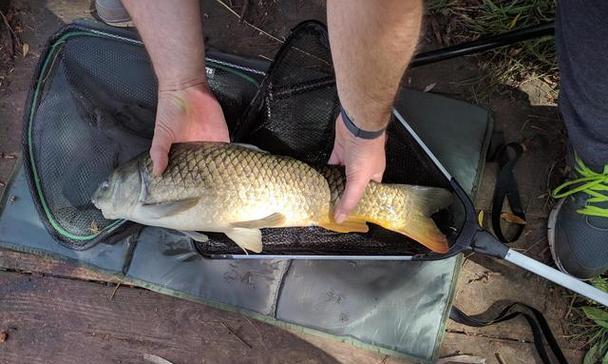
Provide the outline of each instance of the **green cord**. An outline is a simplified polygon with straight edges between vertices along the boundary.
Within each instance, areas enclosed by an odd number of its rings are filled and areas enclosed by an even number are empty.
[[[602,173],[598,173],[588,168],[578,156],[576,156],[576,163],[575,172],[582,177],[565,182],[553,190],[552,195],[555,198],[564,198],[580,192],[588,194],[590,196],[585,207],[577,210],[577,212],[584,215],[604,217],[608,217],[608,208],[602,208],[591,204],[608,201],[608,195],[603,193],[608,192],[608,165],[604,166]]]

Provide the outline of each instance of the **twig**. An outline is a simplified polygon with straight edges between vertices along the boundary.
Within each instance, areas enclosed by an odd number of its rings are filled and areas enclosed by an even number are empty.
[[[253,347],[242,338],[239,336],[237,332],[236,332],[226,324],[223,322],[220,323],[228,330],[228,332],[231,334],[239,340],[239,341],[250,349],[253,349]]]
[[[523,252],[524,254],[527,253],[540,242],[545,240],[547,238],[543,236],[544,237],[542,237],[538,239],[533,243]]]
[[[216,0],[216,1],[234,15],[241,21],[245,24],[272,39],[282,44],[284,43],[284,41],[271,34],[256,26],[243,19],[240,15],[229,6],[222,1],[220,0]]]
[[[173,363],[159,356],[152,354],[147,354],[147,353],[143,355],[144,360],[148,361],[155,364],[173,364]]]
[[[16,154],[10,153],[8,153],[0,152],[0,158],[5,159],[15,159],[17,158]]]
[[[122,283],[122,281],[119,281],[115,288],[114,289],[111,295],[110,300],[111,301],[113,300],[118,290]]]
[[[502,357],[501,357],[500,353],[496,352],[495,355],[499,364],[506,364],[506,363]]]
[[[284,45],[284,41],[273,35],[256,26],[244,19],[235,11],[231,8],[227,4],[220,0],[215,0],[231,13],[239,19],[239,21],[252,28],[264,35]],[[310,53],[300,49],[294,46],[293,49],[309,56],[324,63],[324,64],[331,65],[327,61]]]
[[[239,17],[239,23],[241,23],[243,22],[248,9],[250,0],[243,0],[244,2],[244,3],[240,12]]]
[[[14,56],[16,52],[16,50],[20,44],[19,38],[18,38],[16,33],[15,32],[12,28],[6,17],[3,13],[4,12],[0,11],[0,17],[2,17],[4,23],[8,29],[11,35],[12,43],[12,56]]]
[[[567,319],[569,316],[573,308],[574,303],[577,296],[575,295],[573,295],[569,305],[569,307],[565,315],[564,314],[564,319]]]
[[[268,350],[267,346],[265,344],[262,336],[258,328],[248,317],[244,316],[243,316],[246,321],[253,327],[257,334],[258,339],[260,343],[263,347],[265,352],[269,351]]]

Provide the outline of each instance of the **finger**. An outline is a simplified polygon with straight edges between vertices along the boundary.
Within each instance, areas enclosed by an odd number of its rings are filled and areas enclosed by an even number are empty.
[[[339,201],[334,215],[334,219],[339,223],[343,222],[346,218],[355,208],[363,195],[369,181],[369,179],[360,178],[356,179],[347,180],[346,186],[343,194]]]
[[[335,147],[334,148],[330,156],[329,161],[328,159],[328,164],[332,165],[336,165],[340,164],[340,159],[338,155],[338,153]]]
[[[383,175],[383,171],[381,172],[379,172],[373,175],[372,174],[371,180],[375,181],[376,182],[381,183],[382,181]]]
[[[168,164],[168,156],[171,144],[171,138],[161,129],[157,127],[155,131],[150,151],[150,156],[152,160],[153,164],[153,173],[156,177],[162,175]]]

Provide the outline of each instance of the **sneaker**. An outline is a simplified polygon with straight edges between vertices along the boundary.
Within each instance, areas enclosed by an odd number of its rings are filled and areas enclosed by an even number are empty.
[[[133,24],[129,15],[127,11],[120,0],[95,0],[95,10],[93,14],[99,20],[111,26],[118,27],[132,27]]]
[[[579,157],[575,157],[575,172],[577,177],[557,187],[553,192],[553,197],[562,199],[551,212],[548,221],[548,239],[553,258],[558,268],[564,272],[580,279],[588,279],[601,274],[608,270],[608,164],[604,167],[602,173],[598,173],[586,166]]]

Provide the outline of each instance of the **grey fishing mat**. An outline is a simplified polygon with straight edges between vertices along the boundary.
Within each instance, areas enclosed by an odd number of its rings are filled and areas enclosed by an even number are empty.
[[[460,257],[424,262],[360,260],[231,260],[209,259],[184,235],[168,230],[150,227],[136,229],[121,222],[104,222],[86,201],[87,179],[107,175],[114,165],[146,149],[151,137],[155,104],[155,81],[149,60],[143,46],[134,34],[89,23],[77,23],[65,27],[51,39],[39,66],[28,101],[23,155],[24,165],[16,170],[2,198],[0,217],[0,247],[63,259],[116,276],[127,282],[159,292],[241,312],[274,324],[335,337],[369,349],[400,355],[422,362],[434,361],[443,334],[460,263]],[[485,158],[492,122],[489,112],[483,108],[429,93],[404,90],[395,106],[454,177],[474,197]],[[250,102],[269,64],[209,51],[207,65],[211,86],[230,119]],[[108,142],[98,150],[99,163],[88,163],[80,156],[100,138]],[[73,156],[60,161],[52,159],[52,155],[59,152]],[[104,231],[111,231],[110,238],[96,239]],[[36,168],[40,163],[51,163],[54,168]],[[124,137],[133,142],[125,150]],[[90,132],[92,121],[99,132]]]

